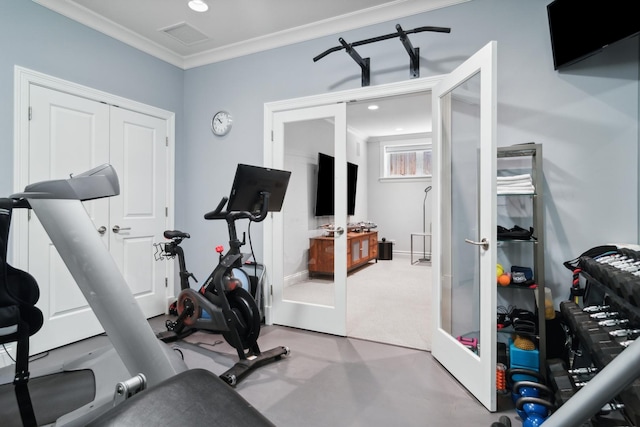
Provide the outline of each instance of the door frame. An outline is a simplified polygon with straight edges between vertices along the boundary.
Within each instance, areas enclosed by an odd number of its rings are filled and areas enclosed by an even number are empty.
[[[271,167],[275,164],[282,163],[284,152],[274,150],[273,143],[273,134],[274,114],[279,112],[319,106],[337,103],[347,103],[355,100],[359,101],[431,91],[445,76],[434,76],[370,87],[366,87],[342,91],[266,103],[264,105],[263,163],[267,167]],[[272,268],[274,264],[273,251],[282,247],[281,238],[274,234],[272,217],[270,215],[264,222],[263,256],[265,265]],[[273,278],[269,277],[270,282],[266,284],[265,295],[265,323],[269,325],[273,324],[272,299],[273,290],[271,282]],[[438,259],[438,255],[435,251],[432,255],[434,261]],[[349,125],[347,121],[347,130]]]
[[[30,97],[29,89],[32,84],[42,86],[54,90],[104,103],[162,119],[167,123],[168,148],[167,165],[167,203],[168,207],[167,218],[167,228],[174,228],[175,160],[175,113],[75,83],[19,66],[14,66],[14,139],[13,184],[14,192],[22,192],[29,183],[29,101]],[[11,247],[11,264],[20,269],[28,270],[28,248],[27,237],[29,211],[25,210],[17,210],[14,214]],[[166,270],[167,284],[165,296],[168,302],[174,295],[174,263],[166,263]]]

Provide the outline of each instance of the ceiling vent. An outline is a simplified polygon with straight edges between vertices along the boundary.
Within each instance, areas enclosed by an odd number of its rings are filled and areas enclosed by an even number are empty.
[[[210,38],[195,28],[184,22],[183,22],[158,30],[163,32],[173,38],[185,45],[188,46],[205,41]]]

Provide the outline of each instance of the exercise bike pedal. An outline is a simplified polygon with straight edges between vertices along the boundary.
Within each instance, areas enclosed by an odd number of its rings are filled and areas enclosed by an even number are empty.
[[[224,381],[230,386],[234,387],[248,374],[253,370],[268,363],[279,360],[284,356],[290,356],[290,349],[285,346],[279,346],[256,355],[250,356],[237,362],[234,366],[219,376]]]
[[[163,331],[156,333],[156,337],[165,343],[169,343],[177,341],[187,337],[197,330],[189,328],[184,330],[178,334],[175,330],[169,330]]]

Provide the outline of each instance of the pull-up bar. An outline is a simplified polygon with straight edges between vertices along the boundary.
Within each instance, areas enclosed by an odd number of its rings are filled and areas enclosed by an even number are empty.
[[[413,78],[419,77],[419,48],[414,48],[411,43],[408,37],[409,34],[417,33],[426,31],[435,32],[450,33],[451,29],[443,27],[433,27],[431,26],[419,27],[412,30],[404,31],[399,23],[396,26],[396,33],[392,33],[351,43],[347,43],[343,38],[338,38],[341,45],[329,49],[312,59],[316,62],[331,53],[344,49],[362,69],[362,86],[368,86],[370,77],[370,58],[362,58],[357,52],[354,47],[399,37],[410,58],[410,73]]]

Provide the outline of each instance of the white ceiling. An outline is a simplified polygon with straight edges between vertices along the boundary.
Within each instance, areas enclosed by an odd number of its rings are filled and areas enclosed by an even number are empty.
[[[405,95],[389,97],[366,101],[349,103],[347,107],[347,119],[348,127],[364,138],[382,137],[426,133],[432,131],[431,112],[431,93],[418,93]],[[375,110],[369,110],[368,107],[374,104],[379,108]]]
[[[204,0],[209,6],[209,11],[202,13],[194,12],[187,6],[188,0],[31,0],[41,5],[178,67],[187,69],[345,31],[461,3],[470,0]],[[430,100],[418,97],[400,97],[381,100],[379,110],[373,112],[366,109],[367,104],[352,103],[348,108],[349,126],[367,137],[426,132],[430,131],[430,108],[424,109],[425,104],[430,105]],[[435,26],[439,23],[425,23]],[[387,33],[394,33],[394,27]]]
[[[203,13],[194,12],[187,6],[188,0],[32,0],[41,5],[179,67],[186,69],[320,37],[420,13],[467,1],[463,0],[204,0],[209,6],[208,11]],[[389,33],[395,32],[391,27]]]

